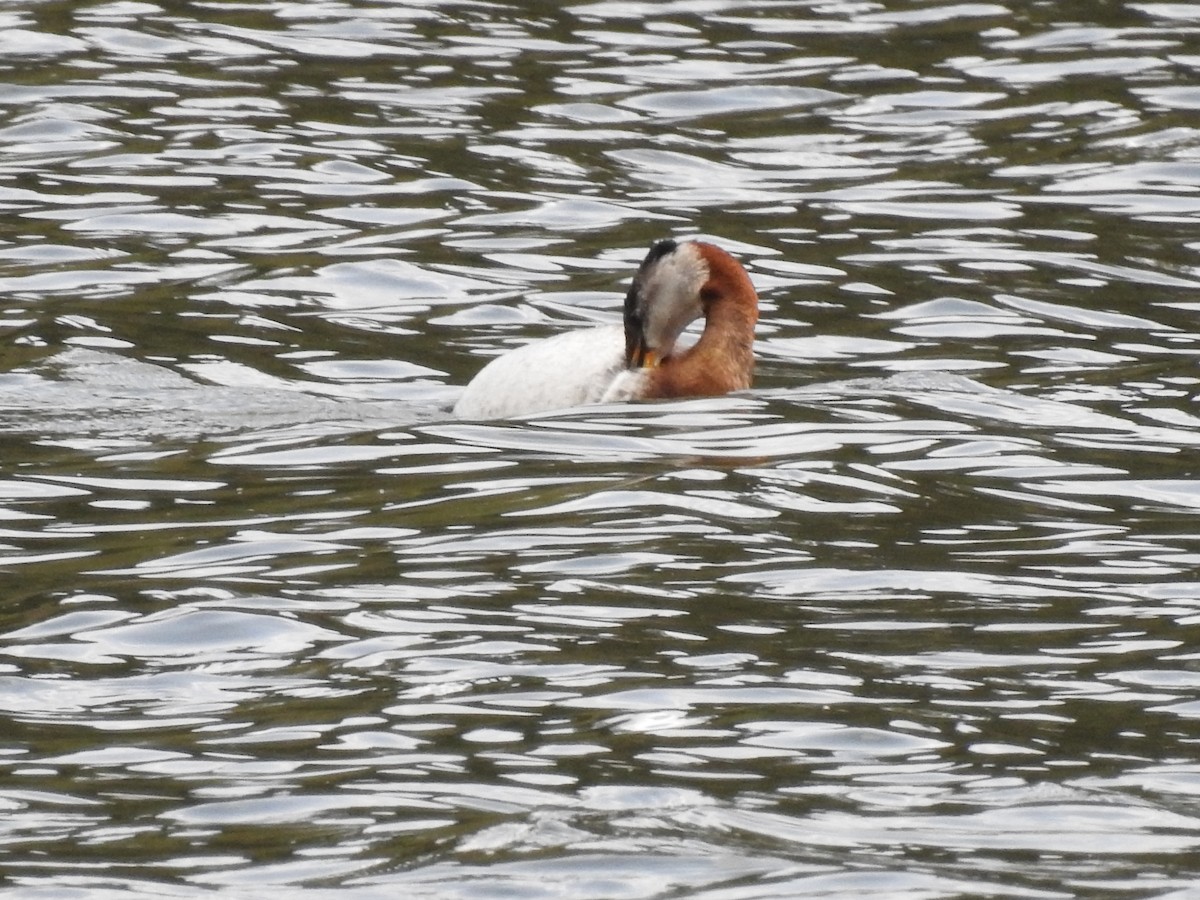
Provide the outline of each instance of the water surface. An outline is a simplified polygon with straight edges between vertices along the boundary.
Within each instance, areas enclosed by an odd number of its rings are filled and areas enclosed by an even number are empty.
[[[1188,896],[1200,872],[1200,644],[1198,398],[1200,14],[1190,4],[872,2],[264,3],[15,3],[0,17],[0,661],[0,878],[13,898],[256,897],[284,886],[306,897],[635,898]],[[694,235],[716,240],[744,260],[762,296],[756,389],[725,398],[567,410],[515,421],[457,421],[448,413],[459,389],[492,354],[565,329],[619,320],[623,285],[653,239]]]

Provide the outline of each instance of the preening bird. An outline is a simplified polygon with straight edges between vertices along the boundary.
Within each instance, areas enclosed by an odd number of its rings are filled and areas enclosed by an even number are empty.
[[[754,330],[758,312],[757,294],[743,266],[727,252],[708,242],[663,240],[653,245],[638,270],[624,301],[624,326],[600,326],[568,332],[529,344],[492,359],[467,386],[453,409],[462,418],[504,418],[593,403],[719,395],[751,386]],[[685,327],[702,316],[705,322],[702,334],[693,346],[677,350],[676,343]]]

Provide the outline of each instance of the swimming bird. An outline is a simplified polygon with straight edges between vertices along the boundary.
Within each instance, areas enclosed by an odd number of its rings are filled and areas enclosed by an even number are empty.
[[[758,313],[757,294],[746,271],[732,255],[709,242],[664,240],[654,244],[641,264],[624,301],[624,325],[580,329],[531,343],[491,360],[466,387],[453,410],[461,418],[504,418],[592,403],[718,395],[749,387],[752,382],[754,329]],[[677,351],[675,344],[684,328],[703,315],[704,329],[696,344]]]

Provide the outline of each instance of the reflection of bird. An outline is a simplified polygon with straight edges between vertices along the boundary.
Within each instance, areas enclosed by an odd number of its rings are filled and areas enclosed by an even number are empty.
[[[454,409],[456,415],[466,418],[501,418],[591,403],[676,397],[711,396],[749,387],[752,379],[754,326],[757,319],[757,294],[744,268],[727,252],[707,242],[663,240],[653,245],[634,278],[624,304],[624,341],[619,326],[605,326],[568,332],[521,347],[490,361],[467,386]],[[703,315],[706,324],[697,343],[676,353],[675,342],[687,325]]]

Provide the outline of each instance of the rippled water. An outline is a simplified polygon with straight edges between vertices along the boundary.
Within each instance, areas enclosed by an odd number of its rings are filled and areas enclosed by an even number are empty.
[[[1200,328],[1200,11],[1189,3],[602,2],[565,6],[482,2],[114,3],[23,2],[0,7],[0,205],[0,876],[10,897],[261,896],[285,884],[311,898],[1185,897],[1200,883],[1200,456]],[[460,386],[495,352],[584,323],[618,321],[622,286],[654,238],[705,234],[743,258],[763,296],[757,388],[728,398],[570,410],[521,421],[456,422],[448,412]]]

